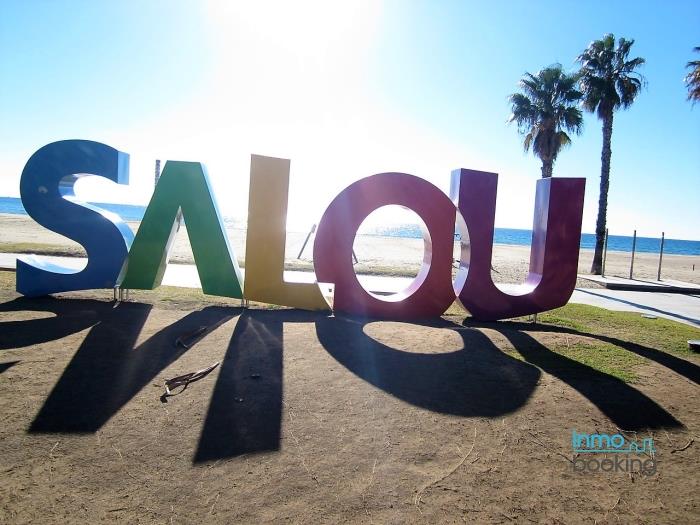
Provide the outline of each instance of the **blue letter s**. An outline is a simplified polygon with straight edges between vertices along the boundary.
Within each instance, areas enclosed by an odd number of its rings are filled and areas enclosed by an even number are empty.
[[[87,266],[79,272],[31,257],[24,261],[18,258],[16,290],[26,296],[37,296],[66,291],[101,288],[110,288],[114,286],[133,239],[133,233],[118,215],[77,200],[74,193],[74,184],[81,177],[89,175],[99,175],[120,184],[128,184],[128,155],[102,143],[84,140],[65,140],[46,145],[33,154],[26,164],[21,177],[20,190],[23,205],[27,212],[35,221],[48,229],[65,236],[79,243],[85,248],[88,258]]]

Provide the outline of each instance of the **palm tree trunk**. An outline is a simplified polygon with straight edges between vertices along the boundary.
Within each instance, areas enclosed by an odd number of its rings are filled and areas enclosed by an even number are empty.
[[[553,160],[549,159],[543,159],[542,162],[542,166],[541,170],[542,174],[542,178],[548,178],[552,176],[553,170]]]
[[[611,149],[611,139],[613,123],[613,113],[610,109],[603,119],[603,144],[601,156],[601,171],[600,190],[597,221],[596,224],[596,237],[595,250],[591,270],[591,274],[600,275],[602,272],[602,260],[606,227],[610,169]]]

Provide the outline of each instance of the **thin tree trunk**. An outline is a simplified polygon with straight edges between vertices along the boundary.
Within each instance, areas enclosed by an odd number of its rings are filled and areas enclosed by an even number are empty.
[[[607,210],[610,170],[611,148],[611,139],[613,124],[613,113],[611,109],[604,117],[602,126],[603,136],[603,144],[601,156],[601,171],[600,190],[597,221],[596,224],[596,237],[595,250],[591,270],[591,274],[600,275],[602,272],[602,258],[603,254],[607,215]]]
[[[541,170],[542,174],[542,178],[548,178],[552,176],[553,168],[553,160],[542,159],[542,166]]]

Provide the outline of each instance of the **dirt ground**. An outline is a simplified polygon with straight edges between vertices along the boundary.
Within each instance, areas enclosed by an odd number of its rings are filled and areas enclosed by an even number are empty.
[[[699,523],[698,481],[700,360],[675,358],[673,367],[661,358],[641,367],[639,381],[631,385],[547,350],[556,338],[576,339],[576,334],[520,323],[473,324],[452,316],[429,324],[377,322],[286,310],[263,310],[210,306],[193,312],[173,304],[114,303],[96,299],[106,294],[67,294],[61,299],[23,299],[10,290],[0,290],[0,405],[4,419],[0,431],[0,522],[5,523],[268,523]],[[655,438],[657,473],[573,472],[571,430],[582,432],[625,432],[629,438]],[[161,403],[164,379],[200,369],[219,361],[222,366],[181,393]],[[174,344],[178,338],[206,325],[207,331],[187,350]]]

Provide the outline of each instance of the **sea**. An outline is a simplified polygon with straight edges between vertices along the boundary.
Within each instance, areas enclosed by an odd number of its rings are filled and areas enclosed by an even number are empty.
[[[422,238],[421,228],[416,224],[397,224],[388,226],[377,226],[360,232],[365,234],[409,238]],[[505,228],[496,228],[494,235],[494,244],[530,246],[532,237],[532,230]],[[664,242],[664,253],[679,255],[700,255],[700,241],[673,239],[666,238]],[[107,203],[92,203],[106,210],[117,214],[125,220],[142,220],[145,210],[145,206]],[[608,241],[608,251],[632,252],[633,236],[610,235]],[[23,215],[27,214],[19,198],[7,197],[0,197],[0,213]],[[636,237],[636,252],[649,253],[658,253],[660,249],[661,239],[648,237]],[[593,249],[595,245],[595,234],[583,233],[581,237],[580,247],[586,249]],[[233,217],[224,217],[225,223],[231,227],[245,227],[245,219]]]

